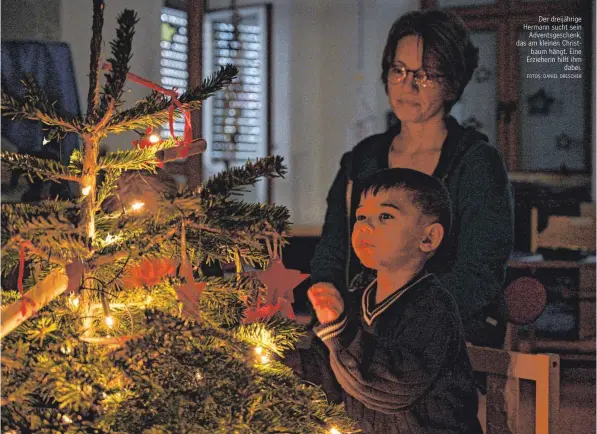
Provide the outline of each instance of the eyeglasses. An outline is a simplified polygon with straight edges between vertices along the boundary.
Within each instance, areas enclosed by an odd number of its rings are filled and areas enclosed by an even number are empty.
[[[417,86],[424,88],[433,87],[437,83],[438,79],[443,77],[445,75],[428,73],[425,69],[421,68],[416,70],[407,69],[405,65],[399,62],[390,66],[390,70],[388,76],[388,82],[391,84],[398,84],[405,80],[409,72],[413,72],[414,81]]]

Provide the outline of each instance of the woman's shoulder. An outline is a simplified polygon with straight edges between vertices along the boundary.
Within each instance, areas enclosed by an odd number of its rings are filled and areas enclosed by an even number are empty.
[[[503,156],[498,147],[490,141],[486,135],[471,127],[463,127],[462,129],[458,154],[456,159],[457,163],[454,167],[455,171],[459,170],[470,171],[481,171],[493,173],[506,173],[506,169]]]

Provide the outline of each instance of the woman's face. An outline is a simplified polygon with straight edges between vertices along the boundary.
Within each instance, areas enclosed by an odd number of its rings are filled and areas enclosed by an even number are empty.
[[[431,81],[427,87],[420,86],[414,81],[414,72],[408,72],[405,79],[396,83],[391,79],[392,70],[388,76],[388,95],[390,104],[395,115],[404,123],[424,123],[444,116],[444,110],[445,92],[441,82],[436,79]],[[395,52],[394,65],[404,65],[409,71],[423,69],[423,40],[416,35],[408,35],[399,40]],[[432,66],[434,59],[429,59],[429,64],[425,70],[429,75],[441,73]]]

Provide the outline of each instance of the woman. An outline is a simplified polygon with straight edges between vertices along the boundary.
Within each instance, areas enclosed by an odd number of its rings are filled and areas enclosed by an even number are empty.
[[[399,122],[385,133],[368,137],[342,157],[340,168],[327,197],[327,210],[322,237],[311,263],[312,286],[333,285],[348,298],[349,283],[362,269],[350,245],[351,229],[354,223],[360,181],[376,170],[397,167],[410,168],[440,178],[448,188],[453,204],[454,222],[451,242],[438,259],[434,270],[448,291],[452,293],[458,304],[467,339],[477,345],[501,347],[504,339],[505,321],[502,294],[506,263],[513,245],[513,208],[511,190],[503,160],[498,150],[489,143],[486,136],[471,128],[464,128],[448,113],[462,94],[478,64],[478,51],[472,44],[467,30],[461,19],[451,13],[435,10],[411,12],[396,21],[390,31],[382,58],[382,79],[391,107]]]

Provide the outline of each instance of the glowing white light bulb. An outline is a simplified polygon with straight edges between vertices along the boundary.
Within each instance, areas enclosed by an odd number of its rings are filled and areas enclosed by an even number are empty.
[[[106,316],[105,319],[106,325],[110,328],[112,328],[114,324],[114,320],[112,316]]]
[[[257,355],[261,355],[263,351],[263,348],[261,347],[257,347],[256,346],[255,351]]]
[[[143,208],[144,204],[144,202],[139,201],[135,201],[131,206],[132,210],[134,210],[135,211],[140,209]]]
[[[202,373],[199,371],[197,371],[195,375],[195,377],[196,381],[200,381],[204,378]]]
[[[330,434],[341,434],[341,433],[337,428],[333,427],[330,430]]]
[[[51,141],[49,140],[44,137],[42,141],[42,145],[45,145]]]
[[[82,188],[81,192],[83,196],[85,196],[89,195],[89,194],[91,190],[91,186],[87,186],[83,188]]]
[[[270,359],[269,358],[267,355],[262,355],[261,358],[261,363],[266,364],[268,363]]]
[[[65,415],[63,415],[61,419],[62,423],[69,424],[73,422],[73,421],[69,416]]]
[[[79,306],[80,302],[80,298],[74,294],[69,297],[69,302],[71,306],[75,309],[77,309]]]
[[[108,233],[104,241],[106,245],[108,245],[112,244],[117,241],[120,237],[118,235],[114,236]]]
[[[151,143],[156,143],[160,141],[160,137],[156,134],[151,134],[149,137],[150,144]]]

